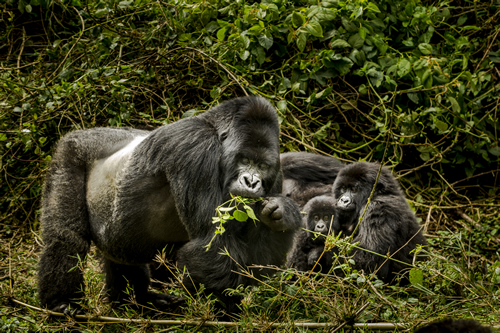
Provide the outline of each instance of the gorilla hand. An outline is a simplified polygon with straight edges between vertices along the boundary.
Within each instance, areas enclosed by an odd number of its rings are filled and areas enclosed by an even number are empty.
[[[268,197],[257,203],[257,211],[259,211],[258,218],[262,222],[273,231],[283,231],[298,228],[300,224],[301,217],[298,209],[293,207],[297,205],[288,198],[281,196],[274,197]]]

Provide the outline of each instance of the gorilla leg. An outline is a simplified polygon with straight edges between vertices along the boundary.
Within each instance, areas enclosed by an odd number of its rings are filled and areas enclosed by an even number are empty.
[[[74,298],[83,297],[83,276],[81,270],[77,267],[80,261],[84,260],[90,245],[89,226],[85,195],[85,169],[77,164],[76,159],[57,160],[56,157],[47,173],[42,206],[42,234],[45,244],[39,263],[38,282],[38,292],[41,305],[55,311],[62,312],[68,312],[70,303]],[[60,150],[67,150],[70,156],[75,154],[69,151],[75,148],[71,144],[65,143],[60,145]]]
[[[180,298],[173,296],[148,291],[150,282],[150,273],[148,265],[125,265],[116,263],[106,258],[104,260],[104,265],[106,276],[106,287],[111,301],[116,301],[121,302],[126,299],[128,295],[126,291],[128,286],[132,287],[134,292],[137,303],[147,306],[153,305],[155,307],[159,309],[166,308],[181,300]]]

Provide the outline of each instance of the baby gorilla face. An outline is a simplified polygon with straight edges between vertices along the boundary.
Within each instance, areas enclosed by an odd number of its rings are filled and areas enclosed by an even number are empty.
[[[319,214],[324,213],[321,215],[315,215],[312,217],[312,221],[310,224],[315,227],[313,228],[315,229],[310,229],[317,233],[320,233],[326,235],[328,234],[329,227],[331,223],[333,216],[333,214],[329,214],[325,212],[319,212]]]
[[[329,196],[317,196],[307,202],[303,209],[305,213],[304,222],[304,228],[311,231],[327,236],[331,232],[335,206],[333,198]],[[325,237],[317,237],[313,234],[311,234],[311,238],[320,243],[325,241]]]

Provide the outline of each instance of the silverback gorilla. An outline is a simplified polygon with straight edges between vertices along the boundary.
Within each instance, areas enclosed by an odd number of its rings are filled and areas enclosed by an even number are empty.
[[[171,244],[182,245],[178,254],[178,266],[187,268],[190,276],[185,279],[184,283],[203,283],[208,291],[221,296],[224,289],[252,282],[236,273],[251,264],[264,265],[279,265],[283,262],[292,244],[294,232],[301,224],[300,210],[292,200],[282,195],[282,177],[279,155],[279,126],[274,108],[262,97],[244,97],[227,101],[199,116],[183,119],[150,132],[124,128],[100,128],[70,132],[59,141],[46,177],[43,193],[41,223],[45,246],[39,261],[38,292],[41,305],[55,311],[73,312],[75,308],[74,299],[82,296],[83,280],[82,271],[74,268],[85,258],[92,240],[103,255],[107,290],[111,300],[123,300],[127,284],[133,286],[137,303],[164,307],[172,303],[173,297],[148,291],[150,279],[147,265],[160,250]],[[252,206],[260,222],[227,223],[225,233],[216,237],[208,251],[204,247],[214,237],[215,226],[212,222],[216,207],[228,200],[231,194],[252,198],[264,197]],[[218,254],[225,248],[231,256]],[[234,306],[234,300],[227,300],[226,306]],[[258,276],[263,272],[255,271],[253,275]]]
[[[296,234],[293,247],[288,256],[286,266],[293,267],[301,271],[307,271],[312,269],[320,257],[324,250],[325,240],[329,233],[333,231],[332,226],[332,222],[334,215],[335,203],[333,197],[329,196],[317,196],[308,201],[302,209],[305,213],[302,225],[305,230],[299,230]],[[331,254],[324,254],[316,266],[315,271],[322,271],[326,273],[329,269],[328,264],[332,262],[327,256]]]
[[[308,201],[314,197],[322,195],[331,195],[332,185],[336,178],[338,173],[344,166],[340,161],[333,157],[323,156],[311,153],[303,152],[282,153],[280,157],[283,171],[283,194],[297,202],[300,207],[303,207]]]
[[[413,256],[410,252],[420,244],[425,245],[427,242],[421,231],[415,215],[407,202],[398,182],[388,169],[382,168],[375,190],[362,221],[353,238],[353,243],[359,242],[359,247],[384,255],[389,253],[394,259],[406,263],[412,263]],[[333,194],[336,205],[333,223],[333,229],[336,235],[341,231],[346,236],[353,234],[366,205],[378,174],[379,164],[375,163],[358,162],[346,166],[340,171],[333,185]],[[410,267],[401,263],[361,250],[355,250],[353,257],[356,269],[363,269],[366,273],[373,272],[378,269],[377,276],[388,283],[394,278],[394,274]]]

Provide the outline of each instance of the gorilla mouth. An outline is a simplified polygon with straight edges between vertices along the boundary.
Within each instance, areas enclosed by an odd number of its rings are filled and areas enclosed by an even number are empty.
[[[235,190],[230,190],[230,194],[234,196],[240,196],[244,198],[257,199],[263,197],[264,195],[263,191],[254,192],[252,191],[246,191],[242,189],[233,189]]]

